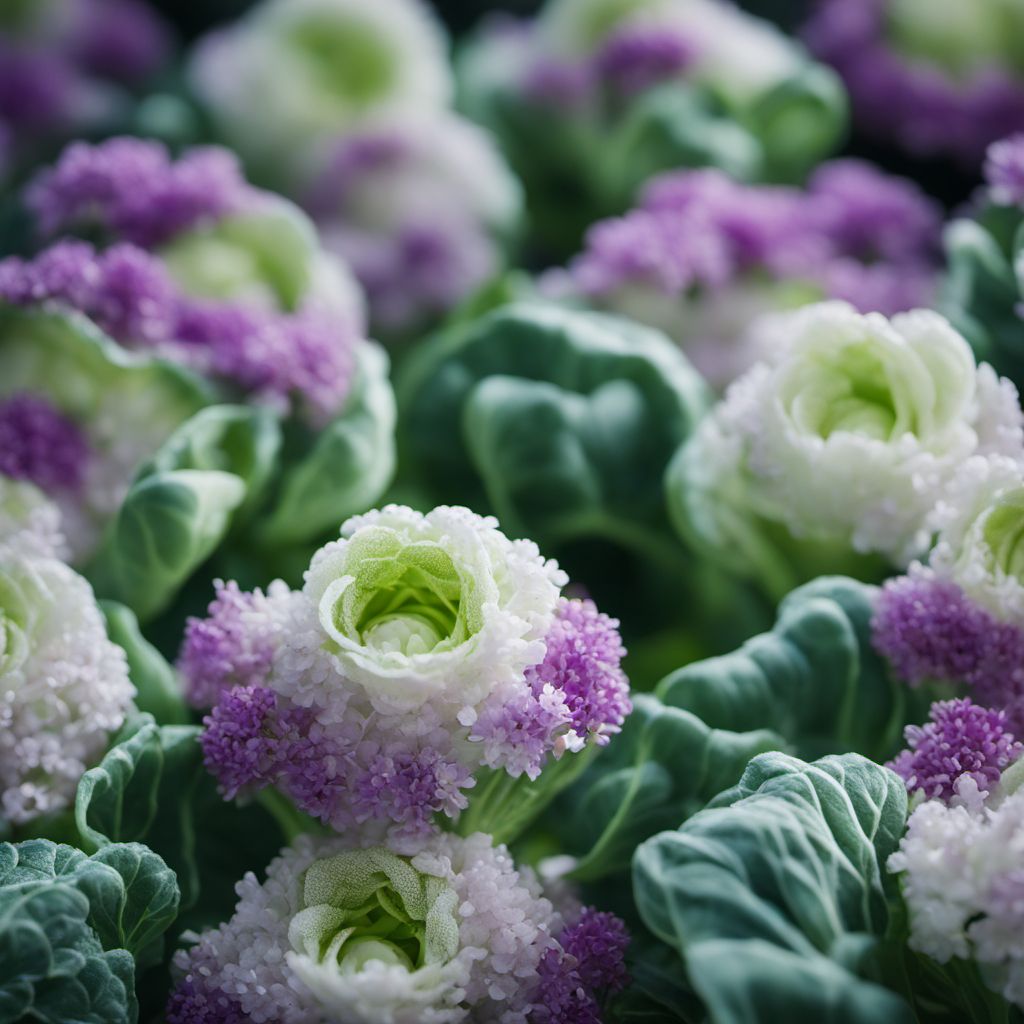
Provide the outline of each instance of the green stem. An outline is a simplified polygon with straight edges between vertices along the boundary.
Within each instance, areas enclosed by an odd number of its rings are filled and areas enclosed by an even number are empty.
[[[301,834],[323,834],[324,828],[307,815],[298,810],[290,800],[273,787],[266,787],[259,792],[256,799],[258,804],[274,818],[278,825],[288,845]]]

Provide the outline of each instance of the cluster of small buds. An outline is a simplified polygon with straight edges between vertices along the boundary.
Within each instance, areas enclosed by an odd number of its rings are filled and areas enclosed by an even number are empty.
[[[331,263],[323,294],[315,293],[319,264],[310,266],[308,292],[293,304],[267,302],[262,284],[258,301],[244,294],[219,298],[191,294],[186,282],[179,281],[161,246],[216,226],[235,216],[277,215],[284,202],[247,185],[233,154],[213,147],[190,150],[174,161],[160,143],[131,138],[115,138],[96,146],[80,142],[69,146],[53,168],[42,172],[27,189],[26,200],[41,235],[100,227],[112,243],[105,250],[75,239],[58,239],[32,259],[9,257],[0,262],[0,301],[20,306],[53,304],[82,312],[123,346],[152,349],[259,400],[287,410],[294,401],[312,423],[325,423],[343,406],[354,370],[354,349],[362,330],[362,312],[340,264]],[[308,258],[328,266],[329,257],[312,249]],[[286,216],[302,218],[297,209]]]
[[[1003,771],[1024,753],[1024,747],[1008,732],[1005,712],[977,706],[968,697],[935,703],[930,710],[930,722],[923,726],[908,726],[904,732],[908,746],[889,766],[905,780],[909,792],[922,794],[928,799],[952,800],[957,795],[961,781],[965,776],[973,779],[979,793],[987,794],[995,788]]]
[[[394,507],[346,523],[342,539],[315,555],[302,592],[275,583],[266,595],[220,584],[208,618],[189,622],[179,662],[192,703],[211,708],[202,738],[206,762],[228,796],[274,784],[301,808],[338,830],[360,827],[368,843],[385,836],[410,843],[430,830],[435,814],[457,817],[481,767],[536,778],[549,759],[577,752],[590,742],[602,744],[620,728],[631,707],[617,624],[588,601],[559,596],[566,577],[526,542],[508,542],[492,522],[462,509],[436,509],[427,516]],[[354,601],[352,630],[344,631],[350,600]],[[395,587],[386,585],[388,563],[393,567]],[[368,590],[358,596],[364,573]]]

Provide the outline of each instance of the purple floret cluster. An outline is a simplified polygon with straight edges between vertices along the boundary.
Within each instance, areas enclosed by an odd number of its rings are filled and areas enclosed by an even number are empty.
[[[160,143],[124,136],[96,145],[78,142],[68,146],[53,167],[39,174],[26,191],[26,203],[42,236],[49,236],[86,227],[100,227],[116,238],[148,249],[164,243],[179,233],[251,207],[260,201],[260,194],[247,183],[236,156],[222,147],[195,147],[175,160]]]
[[[988,150],[984,171],[991,199],[996,205],[1017,206],[1024,207],[1024,131],[993,144]]]
[[[33,394],[17,393],[0,401],[0,475],[31,482],[47,493],[78,492],[83,485],[90,454],[89,442],[75,423],[42,397]]]
[[[288,594],[273,587],[269,596],[242,593],[232,584],[220,584],[207,618],[190,620],[178,663],[192,704],[211,708],[201,740],[207,765],[228,798],[275,785],[301,809],[341,832],[362,826],[369,842],[379,841],[382,827],[395,842],[411,842],[428,832],[436,814],[454,818],[468,805],[465,791],[474,786],[474,773],[482,766],[536,779],[549,758],[580,750],[588,740],[601,744],[619,730],[630,708],[628,681],[619,664],[625,653],[615,623],[588,601],[561,599],[545,643],[544,659],[527,669],[522,684],[498,690],[472,722],[468,720],[453,733],[424,710],[414,724],[405,715],[382,715],[353,698],[341,719],[330,718],[273,689],[275,638],[269,624],[275,601],[285,602]]]
[[[311,421],[322,424],[340,409],[348,392],[354,365],[353,351],[361,326],[352,310],[342,312],[312,298],[294,310],[273,308],[244,298],[216,300],[189,295],[174,278],[155,246],[241,211],[256,211],[269,199],[246,183],[234,155],[215,147],[191,150],[175,161],[160,143],[130,138],[116,138],[98,145],[79,143],[69,146],[54,167],[40,174],[27,190],[27,204],[42,235],[99,228],[113,241],[106,249],[72,238],[60,238],[31,259],[10,256],[0,262],[0,301],[23,307],[51,302],[83,313],[125,347],[151,349],[284,410],[295,399]]]
[[[558,946],[547,949],[538,967],[541,979],[530,1016],[530,1024],[601,1024],[604,1001],[624,988],[628,981],[625,959],[629,936],[623,921],[613,914],[585,908],[577,920],[565,928],[558,937]]]
[[[1024,735],[1024,633],[1015,625],[997,620],[990,612],[971,601],[957,584],[922,573],[899,577],[887,582],[879,595],[872,624],[874,646],[890,663],[897,676],[913,686],[931,680],[965,683],[983,706],[1005,710],[1008,727],[1014,735]]]
[[[839,73],[850,93],[856,118],[864,129],[921,155],[950,154],[975,167],[982,160],[987,145],[1007,135],[1024,130],[1024,81],[994,66],[985,65],[965,78],[949,73],[938,65],[902,54],[887,36],[887,0],[822,0],[805,29],[805,38],[816,56],[832,65]]]
[[[909,725],[904,734],[908,747],[888,765],[906,781],[910,793],[920,792],[928,799],[950,800],[956,795],[959,781],[966,776],[973,779],[980,792],[988,793],[997,785],[1002,771],[1021,756],[1024,746],[1008,731],[1006,713],[974,704],[969,697],[934,703],[929,713],[930,721],[923,726]]]
[[[775,280],[797,279],[819,287],[825,296],[847,300],[863,311],[879,311],[888,315],[923,304],[934,289],[941,218],[935,205],[911,183],[893,178],[853,159],[823,164],[804,189],[744,185],[715,170],[671,172],[653,179],[645,188],[638,207],[623,217],[597,223],[588,233],[585,249],[568,268],[573,287],[588,297],[601,298],[629,285],[645,285],[668,295],[685,294],[694,289],[719,290],[754,272]]]

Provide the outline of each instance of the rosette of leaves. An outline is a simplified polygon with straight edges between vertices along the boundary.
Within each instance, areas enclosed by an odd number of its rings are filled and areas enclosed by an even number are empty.
[[[739,783],[674,831],[662,833],[640,845],[633,862],[633,885],[637,908],[647,928],[676,954],[676,975],[684,975],[714,1024],[808,1020],[868,1024],[883,1020],[895,1024],[917,1020],[907,1001],[887,987],[888,931],[900,918],[889,910],[896,889],[884,866],[903,833],[908,806],[905,785],[893,772],[858,755],[829,756],[810,764],[781,753],[767,753],[752,760]],[[650,985],[647,993],[657,1003],[660,989]]]
[[[774,629],[751,639],[735,652],[687,665],[663,679],[652,696],[640,696],[619,737],[599,756],[550,821],[568,851],[580,857],[573,876],[588,883],[624,871],[637,844],[662,829],[677,826],[724,789],[736,783],[749,759],[760,752],[779,750],[810,758],[823,754],[855,751],[883,761],[899,748],[904,723],[925,717],[911,702],[919,700],[894,678],[871,646],[870,622],[876,588],[844,577],[826,577],[797,589],[781,604]]]
[[[14,844],[0,843],[0,1022],[31,1021],[41,1024],[136,1024],[139,1010],[136,992],[136,973],[162,958],[163,936],[178,914],[179,892],[174,872],[153,852],[138,843],[112,843],[90,856],[70,846],[37,839]]]
[[[485,24],[463,47],[457,67],[461,103],[468,114],[493,130],[526,190],[532,228],[537,239],[557,253],[571,251],[588,223],[628,207],[640,185],[653,174],[673,168],[715,166],[742,180],[798,180],[836,145],[846,127],[846,103],[838,78],[768,24],[723,3],[671,5],[654,0],[625,4],[548,0],[537,17],[520,25]],[[697,21],[715,21],[691,40],[695,56],[676,69],[622,85],[601,75],[602,58],[618,36],[635,30],[661,32],[667,46],[681,29],[684,42]]]
[[[566,561],[575,577],[569,547],[591,541],[605,557],[610,547],[625,549],[653,563],[679,564],[682,553],[670,534],[661,477],[678,441],[688,436],[709,401],[704,384],[679,351],[660,333],[614,317],[526,302],[502,307],[441,332],[412,353],[399,380],[399,446],[407,483],[421,492],[425,504],[460,504],[497,515],[506,535],[533,538],[546,554]]]
[[[990,204],[974,219],[954,220],[946,230],[945,241],[948,269],[943,298],[944,311],[971,344],[979,361],[990,362],[999,373],[1008,377],[1020,388],[1024,383],[1024,268],[1024,214],[1020,208]]]

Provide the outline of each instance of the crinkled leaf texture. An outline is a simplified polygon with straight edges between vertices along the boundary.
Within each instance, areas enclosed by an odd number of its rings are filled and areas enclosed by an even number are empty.
[[[1006,375],[1020,387],[1024,384],[1024,316],[1020,315],[1024,297],[1024,273],[1016,269],[1024,259],[1024,220],[1017,211],[1004,208],[991,208],[978,221],[956,220],[947,227],[944,238],[949,268],[943,295],[943,309],[972,345],[978,359],[990,362],[1000,374]]]
[[[0,843],[0,1022],[35,1021],[56,1024],[134,1024],[139,1014],[134,989],[136,965],[144,967],[161,956],[162,936],[178,915],[179,893],[175,876],[159,856],[140,844],[112,844],[90,857],[73,847],[44,840],[30,840],[18,844]]]
[[[390,483],[395,469],[395,399],[389,377],[389,358],[379,345],[363,341],[355,349],[356,366],[350,391],[340,414],[314,436],[301,438],[294,447],[302,449],[293,455],[286,446],[286,467],[276,501],[257,534],[269,544],[292,543],[318,537],[326,531],[335,531],[348,516],[372,508]]]
[[[676,826],[724,788],[735,784],[751,756],[769,750],[785,750],[807,757],[855,751],[883,760],[897,749],[911,698],[871,647],[870,620],[876,588],[844,577],[823,578],[796,590],[781,604],[774,629],[750,640],[734,653],[691,664],[664,678],[653,696],[639,696],[622,732],[570,792],[555,825],[569,850],[581,856],[575,876],[588,882],[625,869],[636,844],[662,829]]]
[[[275,467],[280,447],[280,427],[273,412],[258,407],[222,405],[206,408],[180,427],[138,473],[87,572],[99,595],[127,604],[144,621],[164,608],[191,574],[214,551],[233,524],[261,496]]]
[[[606,315],[559,308],[545,303],[522,303],[500,308],[469,324],[460,324],[428,341],[410,359],[399,383],[400,441],[403,458],[435,502],[461,503],[497,514],[506,533],[534,538],[544,550],[555,551],[560,543],[587,537],[609,538],[630,547],[643,545],[651,528],[666,523],[662,478],[667,461],[707,407],[706,387],[678,350],[661,333]]]
[[[284,842],[281,832],[272,818],[258,806],[238,807],[219,798],[213,779],[204,770],[196,725],[158,725],[148,713],[133,716],[118,733],[100,764],[86,772],[78,785],[75,820],[85,847],[101,851],[126,842],[144,842],[163,858],[178,877],[183,910],[193,910],[201,898],[201,919],[215,922],[229,915],[234,903],[233,886],[246,870],[268,862]]]
[[[905,786],[892,772],[857,755],[828,756],[810,765],[779,752],[755,757],[737,785],[675,831],[660,834],[638,847],[633,866],[634,895],[644,924],[677,953],[691,985],[705,1003],[711,1024],[776,1024],[780,1021],[811,1021],[835,1024],[907,1024],[915,1018],[902,998],[871,980],[880,941],[888,928],[885,861],[898,845],[908,811]]]

